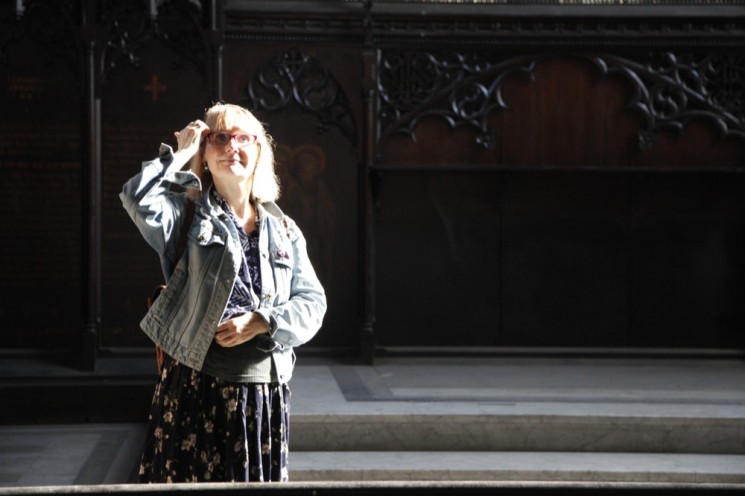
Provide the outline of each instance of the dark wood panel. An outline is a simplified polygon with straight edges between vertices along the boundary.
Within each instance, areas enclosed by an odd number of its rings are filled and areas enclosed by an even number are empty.
[[[530,79],[526,77],[512,77],[504,83],[503,97],[507,107],[502,113],[499,142],[501,146],[500,163],[507,165],[559,166],[574,167],[621,167],[635,164],[638,160],[637,136],[642,123],[642,117],[628,108],[632,93],[630,85],[619,76],[603,75],[586,60],[558,57],[540,61]]]
[[[745,248],[743,178],[738,174],[691,173],[685,176],[665,173],[638,175],[598,172],[545,171],[461,173],[411,172],[385,173],[381,181],[381,203],[376,230],[378,242],[378,343],[382,346],[440,346],[454,350],[473,347],[676,348],[728,348],[745,346],[740,330],[745,323],[739,300],[745,292],[745,265],[738,256]]]
[[[655,167],[673,169],[690,169],[723,167],[727,168],[740,167],[745,167],[745,139],[738,137],[723,137],[718,129],[709,122],[702,119],[690,121],[682,131],[664,130],[656,134],[654,141],[650,148],[640,153],[639,164],[644,167]]]
[[[627,317],[635,310],[628,305],[628,244],[629,238],[627,212],[629,181],[627,177],[598,173],[579,174],[568,172],[519,172],[510,174],[504,189],[504,225],[501,230],[503,279],[504,339],[502,345],[511,346],[606,347],[626,346]]]
[[[82,295],[80,273],[83,262],[81,258],[81,207],[80,126],[78,109],[82,98],[75,75],[63,59],[49,60],[43,47],[25,39],[16,50],[8,53],[4,64],[0,64],[0,80],[3,84],[0,94],[0,205],[0,228],[6,239],[0,246],[0,277],[3,287],[3,296],[0,300],[1,337],[4,347],[67,347],[76,342],[82,320],[80,302]],[[57,77],[53,81],[47,76],[54,72]]]
[[[743,281],[741,177],[745,160],[745,108],[742,101],[745,12],[738,2],[678,1],[675,7],[651,5],[562,5],[546,0],[500,3],[267,1],[159,2],[155,11],[139,3],[38,1],[0,7],[1,144],[7,231],[16,236],[1,256],[12,296],[3,308],[12,336],[6,346],[44,346],[66,341],[84,348],[146,344],[137,329],[143,292],[160,276],[155,257],[137,236],[117,204],[120,185],[175,130],[215,100],[238,101],[258,111],[278,141],[285,196],[282,203],[308,234],[313,259],[329,292],[331,309],[315,345],[344,348],[357,344],[360,329],[386,345],[446,346],[602,346],[741,347]],[[44,317],[43,329],[20,332],[28,315]],[[52,302],[28,304],[27,291],[41,292]],[[281,105],[261,101],[274,92]],[[87,343],[81,346],[75,328],[81,328]]]
[[[635,346],[692,347],[728,348],[745,346],[745,339],[741,330],[745,324],[741,301],[745,293],[745,262],[742,255],[745,249],[745,199],[742,194],[744,184],[742,175],[689,174],[685,175],[658,174],[635,177],[630,211],[632,235],[629,257],[632,262],[630,304],[629,343]]]
[[[469,346],[497,346],[501,341],[500,254],[501,178],[489,173],[439,173],[385,173],[380,190],[380,208],[376,215],[377,257],[377,328],[378,344],[385,346],[442,346],[451,348]]]

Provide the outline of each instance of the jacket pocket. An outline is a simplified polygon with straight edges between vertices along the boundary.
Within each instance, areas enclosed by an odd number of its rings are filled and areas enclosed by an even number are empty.
[[[191,241],[201,246],[218,245],[225,245],[225,233],[219,231],[213,223],[209,220],[200,220],[194,223],[189,233],[189,237]]]
[[[294,268],[294,262],[291,251],[281,246],[273,246],[270,250],[270,256],[275,282],[275,292],[279,303],[285,303],[289,298],[291,293]]]

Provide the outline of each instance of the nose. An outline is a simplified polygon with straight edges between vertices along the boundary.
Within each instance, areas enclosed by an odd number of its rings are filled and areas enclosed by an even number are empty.
[[[238,144],[237,139],[235,136],[231,136],[228,142],[225,146],[231,150],[239,150],[240,146]]]

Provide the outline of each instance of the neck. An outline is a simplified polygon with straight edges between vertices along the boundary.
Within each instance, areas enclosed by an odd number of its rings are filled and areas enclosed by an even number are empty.
[[[256,215],[255,210],[251,202],[251,181],[244,183],[232,183],[227,187],[224,185],[215,184],[216,191],[225,199],[233,214],[236,217],[246,233],[254,232],[256,225]]]
[[[251,201],[251,197],[252,181],[247,181],[242,183],[219,184],[215,182],[215,187],[217,191],[226,201],[228,205],[236,216],[243,218],[249,216],[252,210]]]

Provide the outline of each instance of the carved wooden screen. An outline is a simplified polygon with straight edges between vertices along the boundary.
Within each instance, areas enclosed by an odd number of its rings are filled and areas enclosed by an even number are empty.
[[[378,79],[381,123],[376,173],[377,300],[376,339],[384,347],[446,347],[456,350],[472,347],[722,348],[744,345],[736,330],[745,323],[737,301],[745,291],[745,265],[738,255],[745,248],[743,182],[745,155],[743,92],[743,57],[737,53],[652,52],[627,55],[559,52],[516,55],[501,51],[381,50]]]
[[[287,208],[312,238],[312,254],[329,292],[329,315],[314,345],[343,352],[358,345],[367,359],[382,348],[433,347],[455,350],[515,347],[742,347],[745,316],[740,304],[745,296],[743,173],[744,167],[745,6],[738,0],[508,0],[504,1],[392,0],[272,0],[109,2],[93,0],[28,0],[0,4],[1,164],[4,172],[5,231],[15,236],[2,255],[6,287],[4,341],[8,347],[79,347],[91,367],[101,346],[148,345],[137,328],[142,295],[159,275],[154,255],[137,236],[117,203],[120,183],[174,131],[215,100],[238,101],[258,110],[277,140]],[[44,320],[44,328],[30,330],[24,325],[29,314]],[[29,299],[28,292],[42,293],[51,301]]]

